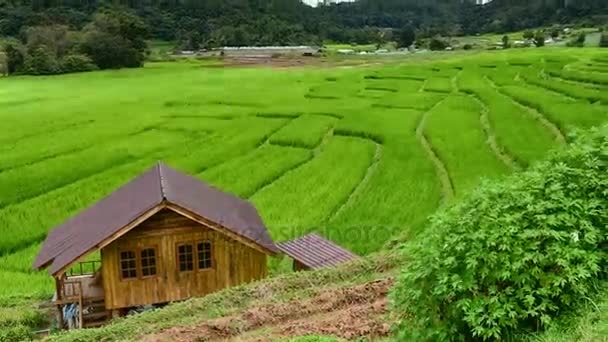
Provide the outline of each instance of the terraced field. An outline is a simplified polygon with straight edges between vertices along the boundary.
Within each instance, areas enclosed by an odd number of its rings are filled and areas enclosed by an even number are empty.
[[[114,71],[52,77],[0,79],[0,120],[4,128],[0,137],[0,303],[18,298],[47,296],[53,291],[49,278],[28,269],[47,231],[118,187],[159,159],[256,204],[276,241],[317,230],[356,252],[366,254],[380,249],[393,238],[414,234],[437,207],[470,191],[485,177],[498,177],[514,170],[527,168],[549,150],[565,143],[572,130],[596,125],[608,120],[608,57],[593,49],[542,49],[477,55],[446,55],[431,59],[413,58],[403,63],[351,68],[265,69],[210,69],[193,62],[152,64],[141,70]]]

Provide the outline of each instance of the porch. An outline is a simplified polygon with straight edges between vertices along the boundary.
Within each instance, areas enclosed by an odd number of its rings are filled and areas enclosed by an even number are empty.
[[[100,326],[104,324],[111,318],[111,313],[105,308],[105,295],[103,287],[101,269],[102,265],[100,260],[75,263],[71,268],[58,278],[55,278],[56,284],[56,289],[53,299],[53,303],[58,309],[57,316],[59,324],[62,329],[72,329],[94,327]]]

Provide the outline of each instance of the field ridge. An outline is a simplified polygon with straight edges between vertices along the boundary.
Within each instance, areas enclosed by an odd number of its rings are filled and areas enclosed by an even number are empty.
[[[432,111],[443,103],[446,99],[442,99],[434,105],[427,111],[423,113],[418,124],[415,132],[418,139],[424,150],[435,166],[436,173],[441,184],[442,192],[442,203],[445,204],[454,197],[454,187],[449,173],[445,165],[436,152],[424,132],[427,120]]]
[[[507,98],[515,104],[520,107],[526,110],[529,114],[535,118],[554,135],[555,139],[560,145],[564,145],[566,143],[566,139],[564,133],[558,126],[547,118],[544,114],[537,110],[517,100],[500,89],[490,78],[486,77],[486,79],[489,83],[498,93]]]

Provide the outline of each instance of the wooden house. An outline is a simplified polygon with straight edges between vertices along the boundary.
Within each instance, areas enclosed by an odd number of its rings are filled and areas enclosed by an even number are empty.
[[[74,309],[76,326],[84,327],[102,325],[108,318],[122,315],[130,308],[152,304],[166,303],[203,295],[228,287],[263,278],[267,273],[267,256],[276,254],[278,250],[253,205],[232,195],[220,191],[192,177],[180,173],[163,164],[159,163],[112,194],[51,231],[44,242],[33,265],[34,269],[48,268],[56,283],[54,302],[58,309],[61,327],[68,308]]]

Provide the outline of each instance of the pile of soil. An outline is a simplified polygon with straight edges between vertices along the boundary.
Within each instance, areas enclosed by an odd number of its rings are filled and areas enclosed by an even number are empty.
[[[174,327],[156,334],[145,336],[140,340],[148,342],[167,341],[208,341],[227,340],[250,341],[269,341],[281,338],[309,335],[330,335],[348,339],[363,337],[373,338],[387,337],[390,331],[390,324],[387,314],[387,301],[386,296],[392,283],[392,279],[382,279],[355,286],[343,288],[329,289],[312,298],[296,299],[287,302],[267,304],[252,307],[239,314],[206,321],[194,326],[186,327]]]

